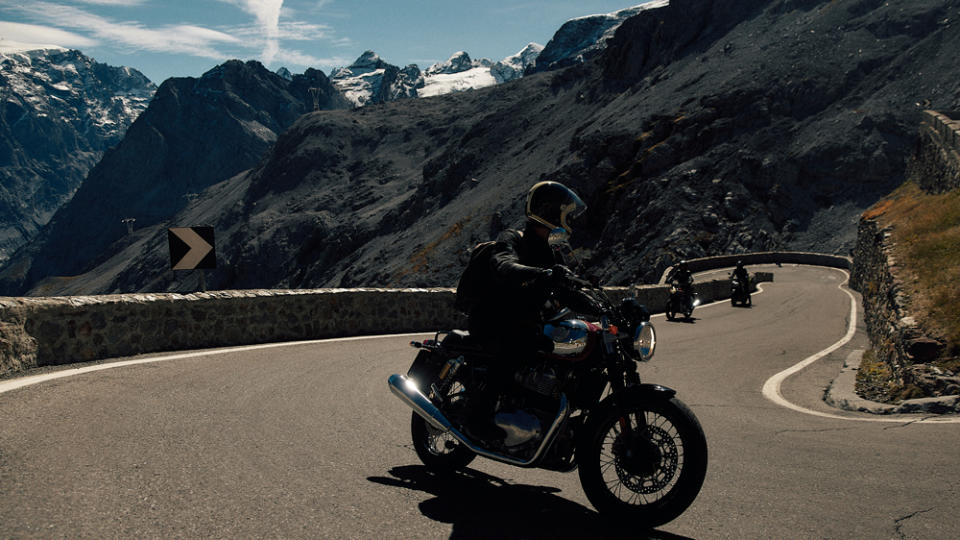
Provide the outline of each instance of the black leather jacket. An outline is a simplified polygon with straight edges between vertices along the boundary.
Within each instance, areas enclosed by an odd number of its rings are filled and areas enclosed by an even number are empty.
[[[553,250],[544,238],[537,235],[533,226],[528,224],[524,231],[505,230],[498,236],[494,254],[491,258],[491,269],[496,277],[497,286],[479,303],[469,313],[469,327],[471,334],[479,338],[486,338],[507,334],[518,336],[540,333],[541,310],[549,295],[547,284],[547,270],[556,264],[563,264],[562,257]]]

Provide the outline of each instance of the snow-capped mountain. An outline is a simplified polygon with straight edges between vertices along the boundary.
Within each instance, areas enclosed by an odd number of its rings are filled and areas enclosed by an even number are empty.
[[[646,3],[607,14],[590,15],[569,20],[560,27],[536,59],[534,71],[539,72],[557,69],[585,61],[593,57],[606,48],[608,39],[612,37],[620,25],[627,19],[643,11],[665,7],[669,4],[669,0],[653,0]]]
[[[500,83],[522,77],[527,69],[535,65],[537,59],[543,50],[545,46],[532,42],[519,52],[498,62],[491,67],[491,73],[499,84]]]
[[[356,106],[378,103],[404,98],[433,96],[490,86],[521,77],[527,67],[532,66],[543,46],[531,43],[518,53],[497,62],[484,58],[474,60],[464,51],[455,52],[448,60],[434,64],[423,71],[414,64],[401,68],[386,62],[373,51],[366,51],[350,66],[334,69],[330,75],[330,80]]]
[[[330,75],[331,82],[352,102],[358,106],[412,97],[427,97],[492,86],[520,78],[526,73],[558,69],[584,61],[595,56],[606,47],[606,43],[623,21],[645,10],[666,7],[670,0],[653,0],[646,3],[607,14],[590,15],[569,20],[556,32],[546,47],[532,42],[515,54],[496,62],[486,58],[472,59],[467,52],[458,51],[445,61],[434,64],[422,71],[414,63],[402,69],[384,61],[373,51],[366,51],[350,66],[334,69]]]
[[[402,69],[384,61],[374,52],[367,50],[354,63],[346,67],[333,69],[329,77],[330,81],[350,101],[356,106],[361,106],[404,98],[417,96],[417,89],[423,87],[423,77],[418,67],[412,64]]]
[[[41,49],[6,44],[0,47],[0,220],[0,260],[6,259],[12,251],[30,240],[60,206],[71,197],[87,173],[99,160],[105,150],[120,141],[131,124],[147,106],[156,89],[155,85],[139,72],[127,67],[115,67],[99,63],[77,51],[56,47]]]

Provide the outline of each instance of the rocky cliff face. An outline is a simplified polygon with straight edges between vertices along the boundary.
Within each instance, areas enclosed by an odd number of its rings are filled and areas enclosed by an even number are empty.
[[[120,141],[129,126],[146,107],[156,88],[146,77],[132,69],[101,64],[77,51],[61,49],[0,52],[0,124],[0,261],[4,261],[19,247],[30,241],[58,208],[73,195],[84,177],[107,149]]]
[[[214,68],[199,78],[170,78],[162,84],[148,108],[129,129],[122,142],[108,151],[88,176],[67,206],[60,210],[35,245],[19,250],[0,278],[6,291],[13,294],[47,276],[72,276],[112,256],[111,244],[123,238],[128,231],[123,220],[132,218],[137,229],[167,220],[206,188],[255,165],[278,136],[302,114],[315,108],[349,107],[322,72],[314,70],[287,79],[270,72],[257,62],[230,61]]]
[[[538,72],[553,70],[577,64],[591,59],[602,52],[618,27],[626,20],[645,10],[663,8],[668,4],[668,0],[652,0],[647,3],[608,14],[591,15],[572,19],[561,26],[541,52],[535,62],[531,67],[531,71]]]
[[[960,109],[960,75],[950,53],[960,49],[960,6],[938,0],[839,0],[828,3],[799,0],[673,0],[668,6],[644,10],[623,22],[598,58],[555,72],[531,74],[509,84],[422,100],[403,100],[350,111],[323,111],[303,116],[278,138],[265,158],[253,169],[211,187],[169,222],[214,224],[218,232],[218,269],[207,274],[210,288],[362,286],[447,286],[455,284],[469,248],[504,227],[523,222],[523,195],[536,180],[556,179],[576,189],[591,207],[573,238],[584,269],[611,284],[650,283],[679,258],[782,249],[850,254],[860,212],[902,181],[919,120],[918,102],[944,110]],[[82,286],[100,292],[177,289],[184,286],[166,271],[165,236],[158,221],[155,231],[141,230],[99,267],[56,290],[68,293]]]

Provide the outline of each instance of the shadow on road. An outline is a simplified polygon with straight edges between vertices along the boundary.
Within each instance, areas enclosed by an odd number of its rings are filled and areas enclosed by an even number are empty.
[[[495,538],[553,539],[574,538],[644,538],[664,540],[684,540],[684,537],[654,530],[644,534],[639,530],[615,526],[591,509],[558,496],[559,489],[547,486],[511,484],[500,478],[470,469],[442,476],[432,473],[423,465],[393,467],[389,472],[390,477],[368,477],[369,481],[384,485],[422,491],[436,496],[419,504],[422,514],[433,520],[454,525],[450,539]]]

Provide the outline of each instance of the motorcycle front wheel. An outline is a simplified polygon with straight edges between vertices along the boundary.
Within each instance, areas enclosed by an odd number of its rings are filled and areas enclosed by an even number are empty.
[[[673,298],[668,300],[665,310],[666,317],[670,322],[676,319],[679,310],[676,307],[676,303]]]
[[[577,451],[580,481],[586,496],[600,513],[633,526],[650,529],[675,519],[689,507],[698,495],[705,477],[707,465],[707,443],[699,422],[687,406],[676,398],[652,400],[634,400],[618,406],[609,406],[592,414],[586,438]]]

